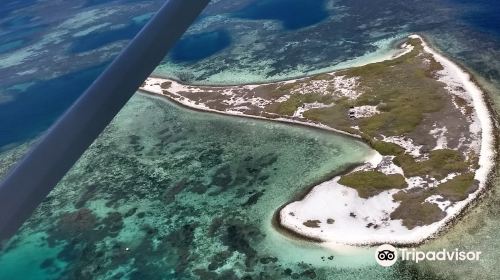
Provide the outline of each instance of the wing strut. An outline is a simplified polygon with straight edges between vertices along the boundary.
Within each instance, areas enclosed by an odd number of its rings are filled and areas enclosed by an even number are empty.
[[[210,0],[168,0],[156,14],[117,57],[81,96],[46,133],[43,137],[32,149],[10,172],[0,186],[0,248],[17,230],[80,157],[120,110],[148,76],[166,55],[168,51],[198,16]]]

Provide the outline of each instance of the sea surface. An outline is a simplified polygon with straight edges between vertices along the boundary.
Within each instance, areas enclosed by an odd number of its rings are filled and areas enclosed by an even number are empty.
[[[382,268],[374,262],[372,249],[326,249],[314,243],[302,241],[277,230],[272,224],[274,212],[286,202],[302,194],[311,186],[369,155],[369,149],[363,144],[338,135],[309,128],[196,112],[137,93],[0,254],[0,279],[235,279],[446,279],[499,279],[500,240],[498,216],[500,212],[500,178],[495,177],[490,191],[449,230],[419,248],[423,250],[455,249],[483,251],[479,262],[399,262],[391,268]],[[500,4],[486,0],[433,0],[427,1],[363,0],[214,0],[156,70],[156,74],[192,83],[211,84],[256,83],[283,79],[365,63],[389,55],[395,42],[412,33],[422,34],[439,50],[472,72],[490,97],[494,109],[500,112]],[[0,7],[0,174],[4,174],[102,71],[161,5],[164,1],[105,0],[45,1],[3,0]]]

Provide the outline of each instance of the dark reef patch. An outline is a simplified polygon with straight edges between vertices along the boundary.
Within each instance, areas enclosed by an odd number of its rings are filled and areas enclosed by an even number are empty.
[[[257,228],[252,227],[239,223],[234,222],[228,225],[225,232],[222,237],[222,243],[230,248],[228,249],[232,251],[237,251],[247,256],[246,257],[245,263],[248,267],[253,265],[257,258],[257,251],[251,247],[250,242],[262,238],[262,235]]]
[[[263,191],[259,191],[257,192],[256,192],[249,197],[246,202],[241,205],[245,207],[249,206],[254,205],[264,193]]]
[[[233,16],[246,19],[261,20],[265,19],[270,20],[276,20],[281,21],[284,27],[289,30],[293,30],[307,27],[322,21],[328,17],[328,12],[326,9],[326,5],[327,1],[323,0],[263,0],[261,1],[257,1],[250,4],[239,11],[235,12]]]
[[[133,38],[138,32],[142,28],[142,24],[131,21],[130,23],[122,27],[113,29],[108,29],[104,31],[90,33],[84,36],[78,37],[72,40],[71,45],[69,51],[74,54],[77,54],[95,50],[96,49],[103,47],[109,44],[114,43],[121,40],[129,40]]]
[[[188,62],[195,62],[211,56],[231,45],[231,38],[228,31],[221,29],[195,34],[187,34],[179,41],[176,44],[170,53],[170,57],[175,63]]]
[[[306,158],[309,165],[319,158],[329,160],[332,148],[307,141],[289,131],[290,127],[265,131],[269,124],[243,127],[241,120],[220,119],[223,125],[204,114],[194,120],[184,121],[185,111],[180,115],[173,106],[165,106],[162,102],[141,97],[149,105],[141,111],[133,110],[127,114],[125,123],[113,122],[42,205],[23,231],[46,233],[41,243],[46,244],[57,253],[45,256],[37,263],[38,268],[47,258],[45,272],[59,271],[57,279],[86,279],[99,277],[145,279],[278,279],[282,271],[279,256],[260,251],[266,235],[260,229],[265,217],[254,213],[268,206],[277,186],[289,193],[302,187],[298,184],[276,185],[279,170],[290,167],[282,163],[292,151],[295,157]],[[309,172],[306,165],[300,165],[297,172],[290,173],[301,181]],[[9,244],[10,252],[23,247],[20,237]],[[287,263],[299,275],[305,270],[292,263]],[[281,141],[292,141],[297,144],[291,148],[284,147]],[[324,141],[330,141],[332,135],[324,135]],[[149,125],[145,127],[143,120],[147,117]],[[264,132],[268,133],[264,139],[259,135]],[[285,154],[279,149],[287,149]]]

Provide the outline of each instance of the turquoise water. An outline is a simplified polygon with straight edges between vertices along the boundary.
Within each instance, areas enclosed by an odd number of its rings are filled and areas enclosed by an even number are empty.
[[[382,268],[375,263],[372,249],[326,249],[314,243],[299,240],[277,230],[272,226],[272,217],[277,208],[304,191],[306,187],[332,175],[350,164],[361,161],[369,151],[365,145],[342,136],[310,128],[191,111],[148,96],[136,95],[49,196],[0,255],[0,279],[459,279],[499,279],[496,257],[499,247],[497,225],[499,196],[492,192],[449,232],[421,247],[427,249],[457,248],[482,251],[481,262],[408,263],[400,261],[392,268]],[[1,154],[0,173],[4,173],[9,165],[22,155],[26,145]]]
[[[137,94],[39,208],[0,257],[0,279],[13,279],[22,274],[33,279],[66,277],[81,279],[92,277],[107,279],[114,277],[136,279],[190,279],[196,275],[203,279],[212,279],[217,275],[225,279],[231,275],[244,276],[266,275],[277,278],[288,268],[294,273],[313,276],[317,267],[344,266],[349,256],[323,261],[333,253],[312,244],[294,239],[277,232],[271,225],[274,211],[312,184],[353,163],[361,162],[368,150],[365,145],[335,134],[309,128],[189,111],[163,101]],[[13,158],[4,156],[4,164]]]
[[[276,231],[270,223],[274,209],[314,182],[351,161],[361,160],[366,151],[365,147],[328,133],[302,128],[193,112],[137,95],[41,207],[15,239],[8,250],[0,253],[0,279],[120,278],[141,279],[146,278],[191,279],[193,274],[206,279],[259,278],[270,279],[417,279],[500,279],[497,263],[500,240],[498,216],[500,202],[498,177],[484,199],[446,233],[421,248],[482,250],[481,262],[398,263],[395,267],[384,269],[375,265],[370,250],[350,252],[326,251],[315,244],[297,241]],[[489,1],[454,0],[448,1],[348,1],[216,0],[158,70],[160,74],[196,81],[229,82],[253,82],[300,75],[345,61],[376,50],[380,41],[403,34],[416,32],[424,34],[445,53],[475,71],[500,111],[500,82],[498,6]],[[51,2],[11,0],[0,6],[0,77],[0,152],[0,174],[21,156],[29,143],[12,150],[19,143],[24,143],[46,129],[83,91],[163,1],[99,0]],[[101,23],[107,26],[77,40],[73,35]],[[33,47],[33,52],[23,59],[24,47]],[[80,19],[70,25],[60,26],[68,19]],[[286,2],[294,2],[288,9],[282,9]],[[309,8],[296,17],[304,4]],[[197,49],[199,44],[208,45],[207,49]]]

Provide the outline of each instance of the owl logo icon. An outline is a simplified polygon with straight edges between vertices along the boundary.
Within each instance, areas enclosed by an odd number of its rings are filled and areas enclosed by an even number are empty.
[[[391,245],[387,244],[385,244],[378,247],[375,252],[375,258],[378,264],[382,266],[387,267],[392,266],[397,260],[397,249]]]

